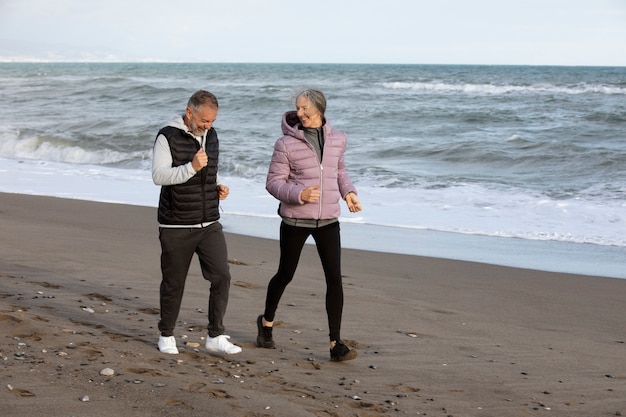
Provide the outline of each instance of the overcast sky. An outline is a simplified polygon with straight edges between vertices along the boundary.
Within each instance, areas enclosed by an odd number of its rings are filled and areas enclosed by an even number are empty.
[[[488,64],[552,65],[593,65],[626,66],[626,0],[320,0],[105,0],[0,0],[0,61],[126,61],[348,63]]]

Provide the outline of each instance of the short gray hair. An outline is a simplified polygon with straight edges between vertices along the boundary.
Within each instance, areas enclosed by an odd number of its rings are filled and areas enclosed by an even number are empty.
[[[207,91],[203,90],[198,90],[191,96],[188,102],[187,106],[196,110],[200,107],[204,105],[208,105],[216,108],[220,108],[219,107],[218,101],[215,95]]]
[[[305,89],[298,93],[296,97],[296,101],[301,97],[305,97],[309,99],[315,108],[320,112],[323,118],[325,113],[327,104],[326,99],[323,93],[316,89]]]

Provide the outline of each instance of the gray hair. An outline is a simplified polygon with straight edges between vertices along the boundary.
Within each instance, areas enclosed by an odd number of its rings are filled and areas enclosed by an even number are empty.
[[[326,105],[327,105],[325,96],[322,92],[316,89],[305,89],[297,94],[296,101],[301,97],[308,98],[316,109],[320,112],[323,119],[326,109]]]
[[[199,90],[193,94],[190,98],[187,106],[195,110],[204,105],[208,105],[217,108],[219,107],[217,98],[211,93],[207,91],[203,90]]]

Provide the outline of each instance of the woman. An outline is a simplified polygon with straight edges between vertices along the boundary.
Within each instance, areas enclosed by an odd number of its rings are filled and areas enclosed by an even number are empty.
[[[314,238],[323,268],[327,287],[326,298],[326,308],[329,328],[331,360],[340,361],[355,359],[357,352],[347,347],[340,338],[343,298],[339,217],[340,213],[339,199],[344,198],[350,212],[358,212],[362,210],[355,189],[345,168],[344,157],[347,140],[345,133],[333,129],[325,118],[326,102],[323,92],[307,88],[296,96],[296,111],[289,111],[284,114],[282,120],[283,137],[276,141],[267,177],[266,190],[280,201],[279,213],[282,218],[280,229],[280,260],[278,270],[268,285],[264,314],[260,315],[257,320],[258,331],[257,346],[271,349],[276,345],[272,337],[272,328],[278,304],[285,289],[294,276],[303,246],[310,235]]]

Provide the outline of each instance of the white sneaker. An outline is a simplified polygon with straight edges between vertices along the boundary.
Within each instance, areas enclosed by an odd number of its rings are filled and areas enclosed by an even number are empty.
[[[233,344],[228,340],[231,336],[224,335],[220,335],[213,338],[207,336],[206,343],[206,349],[212,352],[221,353],[232,354],[236,354],[242,352],[242,348]]]
[[[158,347],[160,351],[160,352],[170,354],[178,354],[179,352],[176,346],[176,341],[174,336],[165,337],[161,336],[159,338]]]

